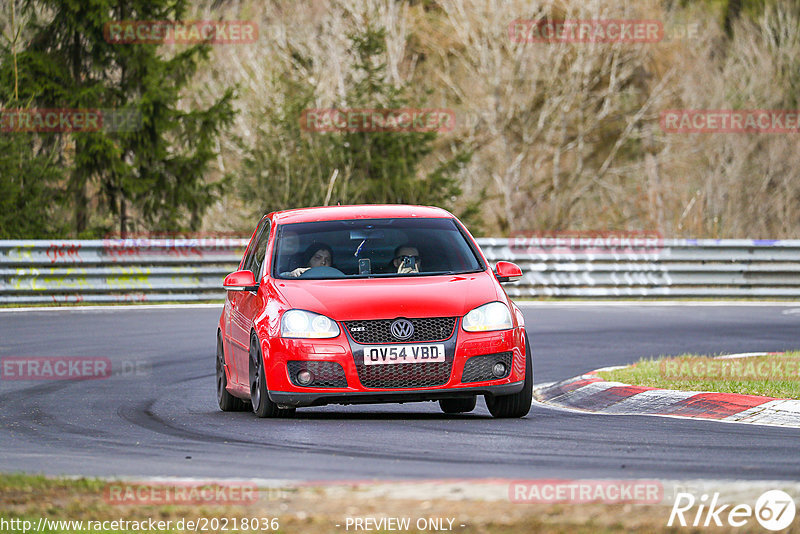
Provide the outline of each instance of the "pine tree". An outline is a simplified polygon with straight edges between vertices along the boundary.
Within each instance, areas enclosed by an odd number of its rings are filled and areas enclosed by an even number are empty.
[[[259,212],[303,206],[342,203],[396,203],[429,204],[449,207],[461,193],[456,173],[470,160],[469,150],[461,150],[453,157],[427,172],[420,171],[424,158],[432,153],[438,133],[434,131],[346,131],[325,133],[306,131],[301,127],[303,112],[314,107],[316,96],[313,82],[288,74],[281,79],[283,106],[266,107],[257,137],[248,150],[241,185],[247,197],[256,198]],[[344,106],[349,109],[397,109],[422,106],[410,101],[408,87],[393,85],[387,81],[386,66],[380,61],[386,50],[384,29],[368,27],[361,32],[348,36],[357,57],[353,77],[348,82]],[[298,55],[297,61],[311,61]]]
[[[107,41],[104,31],[107,22],[123,20],[180,20],[186,14],[186,1],[179,0],[29,0],[22,5],[27,21],[28,45],[18,54],[19,90],[17,105],[45,108],[101,109],[106,119],[117,113],[135,118],[122,128],[108,128],[108,120],[101,130],[66,134],[41,134],[44,143],[60,153],[67,165],[67,188],[73,212],[72,232],[82,237],[109,231],[109,217],[115,217],[121,234],[128,230],[133,213],[150,229],[163,230],[196,229],[205,210],[219,193],[223,183],[207,183],[205,176],[215,155],[215,139],[233,119],[233,89],[228,89],[207,109],[185,110],[179,108],[180,98],[200,62],[208,57],[209,45],[178,46],[170,57],[163,56],[164,49],[155,44],[121,44]],[[4,71],[0,76],[4,101],[9,101],[8,75]],[[9,62],[4,60],[1,70],[8,71]]]

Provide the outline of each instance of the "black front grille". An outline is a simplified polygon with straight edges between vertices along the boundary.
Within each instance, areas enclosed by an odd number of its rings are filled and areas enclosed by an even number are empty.
[[[291,382],[296,386],[305,387],[347,387],[347,381],[343,367],[339,363],[324,361],[289,361],[287,365]],[[313,379],[311,383],[307,384],[300,384],[297,380],[297,373],[303,370],[308,370],[312,375]]]
[[[439,318],[415,318],[409,319],[414,328],[414,334],[407,339],[399,340],[391,335],[391,325],[396,319],[351,321],[345,322],[345,326],[355,342],[362,344],[375,344],[405,342],[425,342],[446,340],[452,336],[457,321],[456,317],[441,317]]]
[[[452,367],[452,361],[446,362],[420,363],[374,365],[356,365],[359,377],[363,386],[369,388],[407,388],[437,386],[446,384],[449,380]]]
[[[465,365],[462,377],[462,383],[467,383],[484,381],[501,379],[506,377],[510,374],[512,361],[512,352],[503,352],[494,354],[475,356],[468,359]],[[506,368],[506,372],[503,376],[497,377],[493,375],[492,368],[497,363],[503,363]]]

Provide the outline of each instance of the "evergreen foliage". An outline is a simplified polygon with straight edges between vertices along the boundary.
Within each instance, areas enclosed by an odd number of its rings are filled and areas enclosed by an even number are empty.
[[[164,49],[154,44],[123,44],[107,42],[103,30],[108,22],[124,20],[181,20],[187,10],[185,0],[28,0],[19,6],[27,42],[15,48],[7,41],[0,52],[0,98],[5,108],[74,109],[97,109],[103,113],[104,123],[100,131],[24,134],[6,131],[3,142],[26,149],[18,153],[0,152],[0,169],[7,189],[29,196],[17,198],[11,203],[28,202],[34,189],[22,189],[16,185],[39,180],[37,187],[48,190],[57,186],[66,196],[54,190],[47,196],[60,199],[72,213],[69,234],[84,237],[97,236],[109,231],[198,229],[204,211],[218,197],[224,182],[207,183],[206,176],[215,155],[216,138],[233,121],[233,89],[228,89],[206,109],[184,110],[181,105],[182,92],[209,53],[208,43],[176,48],[170,57],[163,56]],[[6,235],[24,235],[29,222],[3,225]],[[17,174],[30,167],[40,172],[27,177]],[[119,125],[118,116],[125,116],[130,120]],[[47,166],[55,160],[61,164],[55,169]],[[42,148],[34,152],[31,144]]]
[[[469,150],[463,148],[424,175],[420,170],[424,159],[432,154],[438,133],[433,131],[335,132],[325,133],[302,130],[301,117],[304,111],[317,108],[317,94],[312,80],[286,74],[280,81],[282,105],[265,108],[260,121],[261,126],[245,160],[241,187],[247,198],[255,199],[258,213],[293,207],[328,204],[391,203],[426,204],[450,207],[461,193],[457,175],[471,157]],[[338,109],[383,109],[422,108],[426,106],[409,101],[407,86],[394,86],[387,80],[386,65],[381,60],[386,50],[384,29],[367,26],[363,31],[349,35],[356,61],[353,79],[349,80],[345,98]],[[476,212],[477,200],[466,209],[467,218]],[[298,53],[294,57],[299,63],[311,61]]]

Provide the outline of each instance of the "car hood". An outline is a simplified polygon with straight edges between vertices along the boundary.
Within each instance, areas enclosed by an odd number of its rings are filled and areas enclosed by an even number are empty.
[[[321,313],[337,321],[372,319],[390,319],[400,317],[462,316],[477,306],[496,300],[506,300],[491,272],[469,273],[471,274],[346,280],[300,280],[294,281],[276,280],[276,287],[291,307]]]

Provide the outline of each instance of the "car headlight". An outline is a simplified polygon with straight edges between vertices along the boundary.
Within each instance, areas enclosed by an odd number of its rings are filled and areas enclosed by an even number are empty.
[[[507,306],[500,302],[492,302],[475,308],[465,315],[462,324],[464,330],[470,332],[476,332],[502,330],[512,328],[512,321],[510,312]]]
[[[281,322],[281,336],[287,338],[331,338],[336,337],[340,334],[340,330],[336,322],[323,315],[296,309],[292,309],[284,313]]]

